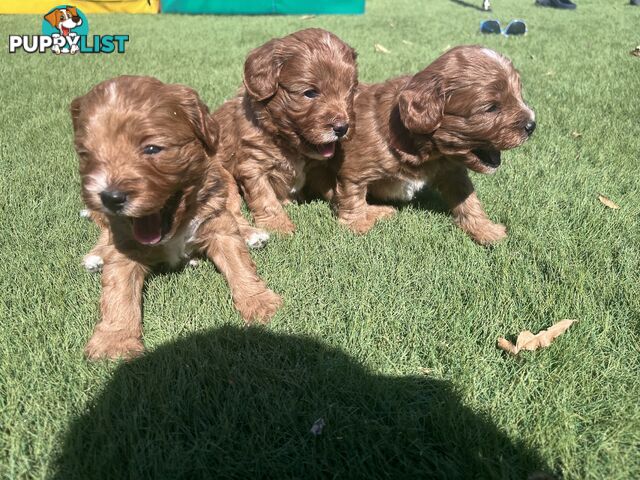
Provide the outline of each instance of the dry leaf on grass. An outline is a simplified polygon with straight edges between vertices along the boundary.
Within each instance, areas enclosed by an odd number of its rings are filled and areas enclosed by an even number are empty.
[[[555,72],[551,70],[550,70],[545,73],[545,76],[554,76],[555,74]]]
[[[582,134],[576,131],[575,131],[571,133],[571,136],[574,138],[578,138],[582,137]]]
[[[389,54],[390,52],[389,50],[382,45],[377,43],[375,44],[374,45],[374,49],[375,51],[380,53]]]
[[[637,57],[640,57],[640,45],[636,47],[631,51],[630,50],[630,54]]]
[[[402,42],[403,43],[410,46],[414,45],[414,43],[410,41],[406,40],[403,39]]]
[[[598,194],[598,198],[601,203],[609,208],[614,209],[618,209],[621,207],[607,197],[601,194]]]
[[[524,331],[519,334],[515,345],[504,338],[500,337],[497,342],[497,347],[513,355],[517,355],[522,350],[534,351],[540,348],[548,347],[554,339],[566,331],[576,320],[570,320],[566,319],[559,322],[549,328],[534,335],[531,331]]]
[[[325,422],[323,418],[318,418],[313,424],[309,432],[315,436],[318,436],[322,434],[323,429],[325,425]]]

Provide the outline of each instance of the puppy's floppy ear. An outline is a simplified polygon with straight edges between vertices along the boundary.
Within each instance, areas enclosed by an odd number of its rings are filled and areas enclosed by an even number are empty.
[[[416,75],[403,90],[400,95],[398,104],[401,119],[406,128],[412,133],[423,134],[431,134],[439,127],[443,117],[445,100],[442,85],[438,80],[437,76],[428,74],[429,72],[423,71]]]
[[[74,133],[78,132],[80,125],[79,117],[80,117],[84,100],[84,95],[76,98],[71,102],[70,109]]]
[[[45,18],[44,19],[51,25],[55,28],[57,28],[61,18],[60,17],[61,15],[59,9],[55,9],[43,17]]]
[[[244,66],[244,72],[243,81],[246,89],[249,94],[258,101],[262,101],[272,96],[276,93],[278,84],[278,78],[282,65],[277,56],[277,49],[281,41],[280,39],[273,39],[262,46],[251,51],[247,57]]]
[[[219,131],[218,125],[209,113],[209,109],[202,101],[196,91],[189,87],[182,85],[169,85],[170,90],[179,100],[180,106],[198,138],[202,143],[208,154],[212,155],[216,152],[218,143]]]

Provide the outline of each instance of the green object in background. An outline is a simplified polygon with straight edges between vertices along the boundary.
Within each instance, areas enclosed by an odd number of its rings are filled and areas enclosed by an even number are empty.
[[[364,13],[365,0],[244,0],[240,1],[218,0],[161,0],[161,12],[166,13],[205,14],[242,14],[246,15],[261,14],[288,14],[292,15],[307,14],[360,14]]]

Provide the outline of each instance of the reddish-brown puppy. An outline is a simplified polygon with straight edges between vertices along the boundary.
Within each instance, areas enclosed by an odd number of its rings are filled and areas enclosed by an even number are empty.
[[[234,217],[228,211],[230,175],[224,171],[215,155],[218,138],[218,126],[209,116],[207,108],[192,89],[179,85],[167,85],[153,78],[125,76],[100,83],[84,96],[75,99],[71,105],[76,150],[79,156],[83,199],[101,230],[100,239],[90,254],[85,257],[85,266],[92,271],[102,267],[101,319],[84,351],[89,358],[132,357],[142,352],[141,304],[144,277],[152,268],[162,266],[177,267],[196,254],[204,254],[214,262],[229,284],[236,307],[246,321],[266,321],[280,306],[282,300],[260,280]]]
[[[336,157],[338,185],[333,199],[340,221],[359,233],[367,232],[378,219],[392,215],[395,211],[392,207],[366,204],[366,196],[381,200],[410,200],[426,183],[438,190],[450,208],[456,223],[479,244],[491,244],[506,237],[506,228],[489,220],[482,207],[468,175],[468,169],[481,173],[493,173],[501,164],[501,151],[519,146],[534,132],[535,124],[534,112],[523,102],[519,75],[507,58],[491,50],[477,46],[462,46],[451,49],[418,74],[393,79],[383,83],[360,86],[356,99],[357,134],[342,147],[343,156]]]
[[[294,232],[294,226],[281,205],[297,198],[306,182],[306,173],[317,163],[325,163],[339,148],[339,142],[349,137],[353,129],[353,100],[357,84],[355,51],[333,34],[321,29],[314,28],[300,31],[282,38],[276,38],[249,53],[244,68],[244,87],[238,96],[227,102],[213,116],[224,131],[220,141],[220,153],[225,166],[233,175],[240,186],[257,226],[283,233]],[[239,205],[235,211],[247,243],[252,244],[251,236],[255,234],[241,215]],[[331,188],[316,177],[316,189]]]

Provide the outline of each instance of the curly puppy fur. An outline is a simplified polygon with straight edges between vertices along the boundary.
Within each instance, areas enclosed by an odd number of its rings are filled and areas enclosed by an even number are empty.
[[[456,223],[479,244],[491,244],[506,237],[506,227],[488,220],[468,175],[468,169],[481,173],[493,173],[501,163],[500,152],[521,145],[535,129],[535,114],[522,100],[520,77],[510,61],[499,53],[479,46],[461,46],[449,50],[425,69],[413,76],[405,76],[377,84],[360,85],[355,102],[358,132],[350,141],[344,143],[332,166],[338,180],[333,201],[340,221],[357,233],[366,233],[377,220],[395,214],[391,206],[369,205],[366,201],[367,194],[374,199],[409,201],[426,183],[438,190],[450,208]]]
[[[212,115],[226,131],[220,142],[220,151],[225,167],[238,182],[257,226],[283,233],[293,233],[294,226],[281,205],[298,199],[306,182],[307,174],[315,165],[324,163],[338,151],[340,142],[353,134],[353,100],[357,85],[356,56],[354,50],[333,34],[321,29],[314,28],[300,31],[282,38],[276,38],[249,53],[244,68],[244,87],[236,97],[228,101]],[[239,204],[235,216],[246,239],[252,232],[248,223],[242,218]],[[314,189],[323,193],[332,186],[319,175],[314,178]]]
[[[71,105],[76,150],[79,157],[83,199],[101,230],[99,242],[87,256],[94,267],[102,259],[101,319],[85,349],[88,359],[133,357],[143,352],[141,303],[144,278],[151,269],[163,266],[176,267],[185,263],[191,255],[203,254],[210,258],[225,277],[230,287],[235,306],[246,321],[267,321],[281,305],[280,297],[267,288],[260,278],[233,216],[229,211],[229,204],[237,201],[228,191],[233,180],[220,164],[216,155],[219,128],[194,90],[181,85],[167,85],[151,77],[123,76],[100,83],[85,95],[75,99]]]

